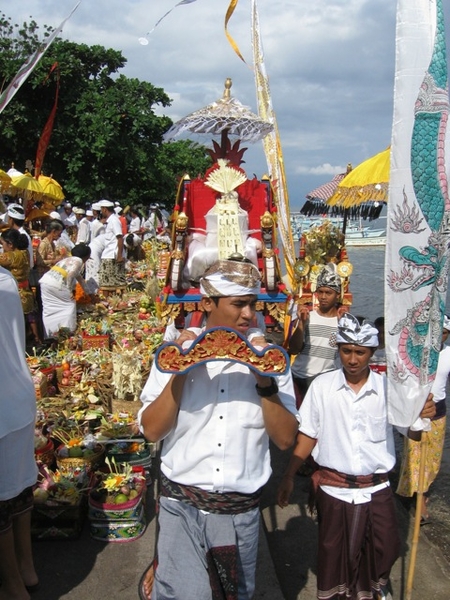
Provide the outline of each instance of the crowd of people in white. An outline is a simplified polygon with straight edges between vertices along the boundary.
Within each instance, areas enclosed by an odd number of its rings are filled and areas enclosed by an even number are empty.
[[[63,327],[73,331],[76,326],[76,304],[72,294],[77,281],[88,294],[95,294],[100,290],[105,294],[126,288],[126,259],[141,260],[146,256],[141,247],[145,239],[167,239],[167,215],[156,205],[150,205],[146,217],[135,207],[123,209],[118,202],[103,199],[98,202],[82,207],[66,202],[43,218],[41,222],[43,230],[39,235],[27,226],[25,210],[20,200],[8,203],[0,217],[1,240],[0,263],[16,277],[22,297],[25,317],[37,343],[51,336]],[[31,289],[36,294],[36,303],[31,312],[29,298]],[[5,233],[13,229],[17,231],[16,238]]]

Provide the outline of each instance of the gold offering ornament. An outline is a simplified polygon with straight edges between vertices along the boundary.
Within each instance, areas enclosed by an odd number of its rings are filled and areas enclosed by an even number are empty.
[[[155,364],[159,370],[166,373],[179,374],[185,373],[189,370],[210,361],[216,361],[220,360],[236,362],[244,365],[264,376],[281,375],[287,371],[289,364],[289,359],[285,350],[277,345],[269,345],[260,350],[252,346],[245,337],[235,330],[221,327],[207,330],[200,335],[189,348],[184,349],[175,342],[168,342],[159,348],[155,356]]]
[[[347,261],[341,261],[337,266],[337,271],[338,275],[342,278],[346,278],[350,277],[353,271],[353,267],[351,263]]]

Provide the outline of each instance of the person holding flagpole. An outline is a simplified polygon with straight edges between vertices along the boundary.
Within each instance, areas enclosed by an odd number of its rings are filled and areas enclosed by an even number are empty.
[[[369,322],[359,323],[356,317],[346,313],[338,322],[337,341],[342,368],[318,376],[311,384],[297,415],[299,431],[295,448],[278,490],[277,500],[280,507],[286,507],[293,489],[293,481],[297,471],[311,453],[319,467],[312,476],[313,492],[310,505],[317,508],[319,531],[317,584],[317,598],[331,600],[367,600],[389,598],[389,577],[391,569],[400,554],[400,544],[393,493],[390,487],[388,475],[396,460],[392,425],[388,421],[385,385],[386,377],[370,370],[369,362],[378,344],[377,329]],[[429,418],[435,413],[434,402],[428,396],[420,417]]]
[[[430,518],[428,510],[429,489],[439,472],[444,448],[446,425],[446,389],[450,372],[450,346],[446,346],[445,343],[450,333],[450,318],[444,315],[441,350],[439,356],[436,377],[431,389],[436,407],[436,414],[431,420],[431,430],[423,432],[422,436],[427,447],[425,467],[425,479],[422,499],[421,514],[421,526],[430,523]],[[399,481],[396,492],[400,496],[411,497],[419,491],[419,479],[421,448],[421,444],[405,436]]]

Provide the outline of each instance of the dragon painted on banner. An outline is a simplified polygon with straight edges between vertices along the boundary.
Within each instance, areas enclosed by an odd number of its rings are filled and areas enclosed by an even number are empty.
[[[415,198],[410,199],[403,189],[403,203],[397,206],[390,220],[390,231],[412,235],[419,234],[429,230],[427,246],[418,248],[412,245],[405,245],[399,248],[400,271],[391,270],[387,277],[387,284],[393,292],[426,290],[426,295],[406,310],[406,315],[391,326],[389,333],[398,336],[398,352],[395,363],[390,366],[390,376],[399,383],[413,376],[421,386],[434,380],[441,345],[442,327],[449,271],[450,205],[445,160],[445,139],[449,112],[447,66],[442,4],[441,0],[436,0],[437,24],[433,52],[429,67],[425,75],[415,104],[413,129],[411,143],[411,168],[412,182]]]

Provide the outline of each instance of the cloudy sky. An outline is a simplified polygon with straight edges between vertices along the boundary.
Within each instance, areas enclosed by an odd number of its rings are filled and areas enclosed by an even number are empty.
[[[346,169],[347,162],[356,165],[387,147],[390,142],[392,120],[396,0],[259,0],[259,16],[267,71],[283,149],[291,207],[295,210],[301,207],[308,192]],[[225,79],[230,76],[233,81],[232,94],[256,113],[256,98],[253,74],[250,68],[237,57],[225,37],[223,20],[230,0],[199,0],[177,7],[153,30],[155,23],[179,0],[83,0],[63,30],[62,37],[78,43],[97,44],[122,51],[127,60],[123,75],[144,80],[164,89],[172,100],[172,106],[163,110],[174,121],[221,97]],[[58,26],[76,4],[76,0],[21,0],[2,10],[18,24],[33,18],[40,25]],[[248,63],[252,62],[250,15],[250,0],[240,0],[229,25],[229,30]],[[249,147],[244,166],[248,175],[263,175],[267,170],[261,142]],[[447,29],[447,48],[450,48],[450,2],[444,0]],[[147,36],[148,45],[141,45],[138,40]]]

